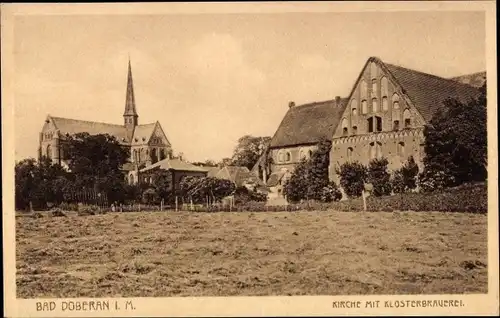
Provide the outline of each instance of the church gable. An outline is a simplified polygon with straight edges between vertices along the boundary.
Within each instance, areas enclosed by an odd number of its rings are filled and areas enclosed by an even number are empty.
[[[149,140],[148,145],[153,146],[158,146],[169,147],[171,146],[169,141],[166,136],[159,122],[156,122],[153,130],[150,136]]]
[[[405,128],[411,128],[423,126],[424,122],[422,117],[404,93],[404,91],[395,80],[391,73],[386,70],[382,61],[376,58],[370,58],[365,65],[354,86],[349,97],[347,106],[338,125],[333,138],[387,131],[399,130]]]

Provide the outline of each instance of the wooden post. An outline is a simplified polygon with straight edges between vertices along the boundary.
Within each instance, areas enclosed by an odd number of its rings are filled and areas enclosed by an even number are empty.
[[[178,212],[178,196],[175,196],[175,211]]]
[[[367,211],[366,198],[365,190],[363,190],[362,193],[363,205],[365,213]]]
[[[33,205],[31,199],[29,202],[30,212],[33,212]]]
[[[141,205],[139,202],[138,206],[138,210],[140,213],[141,209]]]
[[[163,204],[164,200],[162,199],[160,203],[160,211],[163,211]]]
[[[191,211],[194,210],[192,197],[190,197],[190,199]]]

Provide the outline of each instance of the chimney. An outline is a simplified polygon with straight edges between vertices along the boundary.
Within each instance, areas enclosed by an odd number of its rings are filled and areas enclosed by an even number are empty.
[[[289,108],[291,108],[295,106],[295,102],[291,101],[290,101],[288,105],[289,105]]]
[[[335,104],[336,107],[340,106],[340,98],[341,100],[340,96],[336,96],[335,98],[335,102],[336,106]]]

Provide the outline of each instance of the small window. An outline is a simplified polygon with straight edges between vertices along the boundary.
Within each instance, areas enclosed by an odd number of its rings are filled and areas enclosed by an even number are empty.
[[[366,99],[365,101],[364,99],[361,103],[362,109],[362,113],[364,114],[368,113],[368,108]]]
[[[374,77],[374,79],[372,79],[372,96],[377,96],[378,92],[378,88],[377,81]]]
[[[382,107],[383,111],[387,111],[388,109],[388,102],[387,97],[384,96],[382,99]]]
[[[376,126],[377,132],[381,132],[383,130],[382,123],[382,118],[377,116],[375,117],[376,119]]]
[[[394,109],[396,110],[399,109],[399,96],[398,94],[394,94],[392,98],[393,108]]]
[[[352,131],[353,135],[357,135],[357,126],[353,126],[352,129]]]
[[[370,133],[374,131],[373,118],[374,117],[371,117],[367,119],[368,131]]]
[[[284,154],[281,150],[278,154],[278,162],[284,162]]]
[[[376,98],[373,98],[372,101],[372,108],[374,113],[378,112],[379,111],[378,102]]]
[[[309,158],[311,158],[313,153],[313,151],[311,150],[309,150]]]
[[[411,128],[411,119],[407,118],[406,120],[405,118],[405,128]]]
[[[355,116],[358,114],[357,110],[358,109],[354,108],[352,110],[352,115]]]
[[[405,143],[403,142],[399,142],[398,145],[398,152],[397,150],[398,155],[402,158],[404,158],[405,154]]]
[[[352,147],[348,147],[347,150],[347,159],[350,160],[352,159],[353,148]]]
[[[399,131],[399,120],[394,120],[393,123],[393,130],[397,131],[398,129]]]
[[[343,136],[347,136],[348,134],[348,129],[349,128],[345,127],[343,129]]]
[[[291,160],[291,153],[290,152],[286,152],[286,156],[285,159],[286,157],[286,162],[290,162]]]

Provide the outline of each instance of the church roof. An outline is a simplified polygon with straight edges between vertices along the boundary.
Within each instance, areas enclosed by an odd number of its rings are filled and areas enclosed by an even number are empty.
[[[134,145],[140,145],[148,143],[150,138],[153,133],[156,123],[149,123],[151,124],[137,125],[135,128],[132,140],[131,139],[131,144]]]
[[[336,128],[340,121],[342,115],[346,106],[347,98],[341,98],[337,100],[330,100],[321,102],[317,102],[296,106],[291,106],[285,115],[270,143],[271,148],[297,145],[302,144],[310,144],[319,142],[324,137],[329,138],[333,135]]]
[[[131,67],[130,61],[129,59],[128,68],[127,88],[126,95],[126,103],[125,107],[124,116],[138,116],[137,113],[136,109],[134,92],[133,87],[133,81]]]
[[[470,85],[478,88],[482,87],[486,80],[486,72],[476,72],[478,73],[469,74],[455,77],[451,78],[452,80],[457,81],[461,83]]]
[[[120,143],[128,143],[125,126],[121,125],[89,121],[79,120],[67,118],[58,117],[54,117],[50,116],[54,124],[59,131],[63,135],[69,134],[70,135],[78,133],[86,132],[91,135],[102,134],[106,133],[117,138]]]
[[[179,159],[172,159],[166,158],[166,159],[159,161],[140,170],[140,172],[145,172],[157,168],[167,170],[183,171],[202,172],[208,172],[207,169],[188,163]]]
[[[443,107],[442,102],[449,98],[455,98],[463,102],[466,102],[478,96],[479,90],[475,87],[452,80],[391,64],[383,63],[392,76],[396,79],[396,81],[402,88],[404,92],[410,99],[425,120],[429,122],[438,109]]]
[[[121,144],[134,145],[144,144],[148,142],[154,130],[156,123],[140,125],[136,126],[134,132],[134,137],[131,142],[127,138],[127,132],[125,126],[113,124],[98,122],[79,120],[67,118],[49,116],[49,117],[60,132],[62,136],[67,134],[72,135],[78,133],[86,132],[91,135],[102,134],[108,134],[115,137]],[[136,137],[138,141],[134,141]]]

